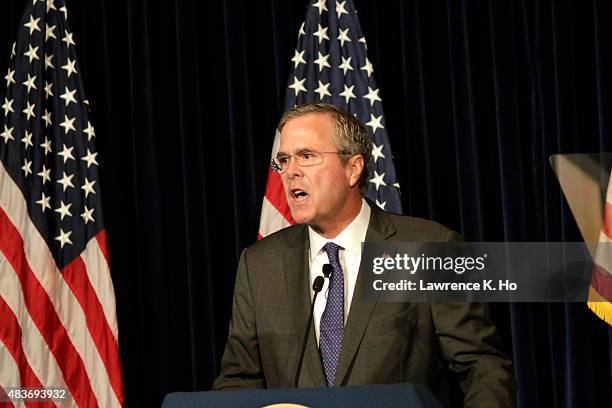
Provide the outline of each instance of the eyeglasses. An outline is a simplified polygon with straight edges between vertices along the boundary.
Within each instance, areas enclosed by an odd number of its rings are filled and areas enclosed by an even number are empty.
[[[299,152],[294,155],[289,155],[279,156],[271,160],[271,164],[272,170],[280,174],[285,173],[288,169],[291,158],[295,158],[297,166],[306,167],[317,165],[322,163],[324,154],[331,154],[346,155],[346,152],[326,152],[306,151]]]

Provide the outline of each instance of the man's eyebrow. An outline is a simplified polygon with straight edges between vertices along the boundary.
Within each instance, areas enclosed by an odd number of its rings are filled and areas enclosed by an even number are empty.
[[[303,148],[299,148],[293,153],[296,154],[300,154],[311,153],[316,151],[310,148],[304,147]],[[289,156],[291,155],[282,151],[279,151],[276,156],[277,158]]]

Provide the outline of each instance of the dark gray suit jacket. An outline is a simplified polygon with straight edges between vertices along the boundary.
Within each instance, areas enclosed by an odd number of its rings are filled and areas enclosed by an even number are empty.
[[[464,391],[464,406],[483,407],[515,406],[515,385],[511,361],[502,353],[494,325],[489,321],[484,305],[474,303],[406,303],[361,301],[361,276],[359,276],[348,316],[336,380],[340,386],[407,382],[425,384],[443,404],[448,404],[449,377],[454,377]],[[310,307],[308,251],[309,243],[307,226],[298,225],[279,231],[243,250],[238,269],[233,304],[233,314],[220,374],[214,384],[213,389],[248,388],[291,388]],[[434,222],[386,213],[371,205],[372,210],[366,241],[427,242],[443,242],[461,239],[456,233]],[[313,328],[310,333],[299,381],[299,387],[326,387],[321,360]]]

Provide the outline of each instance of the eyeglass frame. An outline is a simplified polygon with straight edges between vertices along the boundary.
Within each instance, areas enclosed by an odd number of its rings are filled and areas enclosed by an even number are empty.
[[[297,153],[293,155],[285,155],[280,157],[284,158],[288,158],[287,166],[290,164],[291,158],[296,158],[296,164],[300,167],[310,167],[315,166],[322,163],[322,160],[316,163],[303,165],[304,164],[299,164],[299,159],[297,158],[301,155],[310,154],[319,155],[332,154],[336,154],[342,156],[350,156],[350,153],[343,151],[317,151],[304,149],[304,150]],[[274,161],[279,159],[279,156],[270,160],[271,167],[273,171],[279,174],[283,174],[287,172],[288,168],[283,171],[281,166]]]

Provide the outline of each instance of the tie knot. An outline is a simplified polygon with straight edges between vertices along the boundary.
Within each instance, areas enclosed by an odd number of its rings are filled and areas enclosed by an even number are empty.
[[[329,242],[325,244],[323,248],[326,252],[330,260],[331,261],[336,260],[338,259],[340,246],[336,244],[333,242]]]

